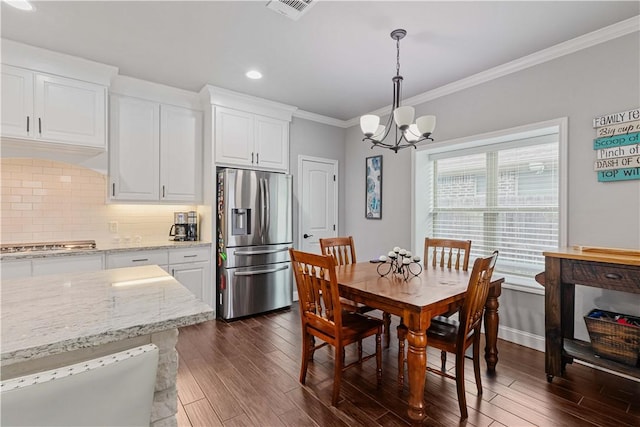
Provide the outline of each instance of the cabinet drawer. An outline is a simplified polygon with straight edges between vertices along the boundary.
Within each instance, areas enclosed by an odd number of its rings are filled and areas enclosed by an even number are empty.
[[[158,250],[156,251],[138,251],[121,253],[109,254],[107,256],[107,268],[116,268],[137,266],[144,265],[168,265],[168,252],[165,250]]]
[[[74,256],[50,257],[39,259],[32,260],[32,275],[37,276],[51,274],[57,274],[98,271],[103,269],[103,255],[82,255]]]
[[[171,249],[169,252],[169,264],[171,265],[181,263],[191,262],[206,261],[210,261],[210,249],[207,247],[196,247],[192,248]]]
[[[595,286],[603,288],[627,292],[640,293],[640,267],[624,266],[613,264],[589,262],[573,261],[563,261],[562,268],[562,278],[563,282],[573,283],[590,286]]]

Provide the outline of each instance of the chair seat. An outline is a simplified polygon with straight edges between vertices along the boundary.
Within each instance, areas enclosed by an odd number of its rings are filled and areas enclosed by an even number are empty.
[[[428,339],[438,339],[444,341],[455,341],[458,333],[459,323],[457,320],[441,316],[436,317],[432,318],[430,326],[427,331],[427,335]]]
[[[343,343],[351,343],[359,340],[362,335],[369,333],[374,334],[383,326],[383,321],[381,320],[355,313],[343,311],[342,316],[342,329],[341,335]],[[309,327],[329,336],[333,336],[333,331],[320,323],[310,322]]]

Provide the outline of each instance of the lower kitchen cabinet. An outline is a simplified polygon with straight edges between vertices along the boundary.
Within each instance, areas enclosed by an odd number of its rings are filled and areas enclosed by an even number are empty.
[[[62,274],[69,273],[98,271],[104,269],[103,258],[102,254],[97,255],[82,255],[56,256],[40,258],[16,260],[3,260],[0,267],[2,280],[6,280],[51,274]]]
[[[169,252],[169,272],[173,276],[183,285],[187,288],[198,298],[211,306],[213,302],[213,283],[211,277],[211,265],[210,248],[206,247],[196,247],[192,248],[171,249]]]
[[[16,260],[14,261],[2,261],[1,266],[1,277],[3,281],[5,280],[29,277],[31,276],[31,268],[32,264],[30,260]]]
[[[168,271],[168,254],[166,249],[160,249],[156,250],[132,251],[113,253],[108,253],[106,257],[106,269],[141,266],[146,265],[158,265],[166,271]]]
[[[210,263],[206,262],[198,262],[194,263],[180,264],[171,267],[170,272],[178,281],[193,293],[196,297],[205,302],[210,303],[207,299],[207,285],[210,285]]]
[[[106,268],[117,268],[156,264],[176,278],[181,284],[187,288],[198,298],[211,306],[213,299],[213,285],[211,277],[211,260],[209,247],[191,247],[189,248],[164,249],[110,253],[106,255]]]
[[[104,269],[103,260],[103,256],[101,255],[79,255],[59,257],[50,257],[32,260],[32,276],[37,276],[51,274],[58,274],[96,271]]]
[[[96,271],[105,269],[120,268],[149,265],[158,265],[173,276],[199,299],[213,307],[214,287],[211,270],[211,249],[207,245],[183,248],[159,249],[104,252],[86,255],[47,256],[42,258],[3,260],[0,266],[2,280],[45,275]]]

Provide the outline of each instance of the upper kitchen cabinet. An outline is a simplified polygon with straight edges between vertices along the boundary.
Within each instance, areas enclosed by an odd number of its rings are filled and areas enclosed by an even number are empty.
[[[25,140],[30,142],[31,146],[79,149],[105,150],[107,141],[106,126],[107,121],[106,98],[110,78],[117,72],[117,68],[56,53],[10,41],[2,40],[2,107],[1,130],[3,138],[8,138],[24,145]]]
[[[169,105],[161,105],[160,129],[160,162],[161,184],[162,193],[161,200],[196,202],[200,200],[202,176],[202,112]]]
[[[177,96],[171,92],[172,88],[123,77],[119,77],[114,83],[114,90],[119,92],[111,95],[110,112],[110,158],[109,165],[110,185],[109,192],[112,200],[129,201],[200,202],[202,193],[202,111],[193,110],[189,100],[192,95],[198,105],[197,95],[193,94],[184,99],[180,91]],[[127,94],[141,95],[145,98],[134,97]],[[166,100],[180,106],[159,101]]]
[[[206,105],[207,123],[205,127],[213,139],[214,153],[213,158],[216,166],[230,166],[254,169],[277,171],[289,171],[289,125],[292,115],[297,108],[211,86],[205,86],[201,92]]]
[[[110,192],[111,198],[116,200],[151,201],[158,201],[160,193],[159,180],[160,151],[159,142],[159,134],[160,130],[159,119],[160,105],[156,103],[136,98],[111,95],[110,100],[110,139],[109,162]]]

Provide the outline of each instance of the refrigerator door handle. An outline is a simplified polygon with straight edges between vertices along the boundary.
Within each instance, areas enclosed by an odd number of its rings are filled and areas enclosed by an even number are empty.
[[[248,271],[244,272],[238,271],[239,272],[234,272],[234,276],[249,276],[261,274],[265,274],[272,273],[288,269],[290,267],[287,265],[284,266],[272,269],[260,270]]]
[[[266,254],[270,254],[288,251],[289,249],[290,248],[286,247],[285,248],[268,250],[246,251],[234,251],[233,254],[235,255],[244,256],[259,255]]]
[[[258,180],[259,184],[260,200],[260,233],[264,241],[265,214],[265,204],[266,206],[265,197],[265,192],[263,184],[263,178],[259,178]]]
[[[264,179],[265,201],[266,199],[265,209],[266,213],[265,214],[266,218],[265,225],[265,230],[268,234],[270,226],[270,192],[268,182],[266,178]]]

